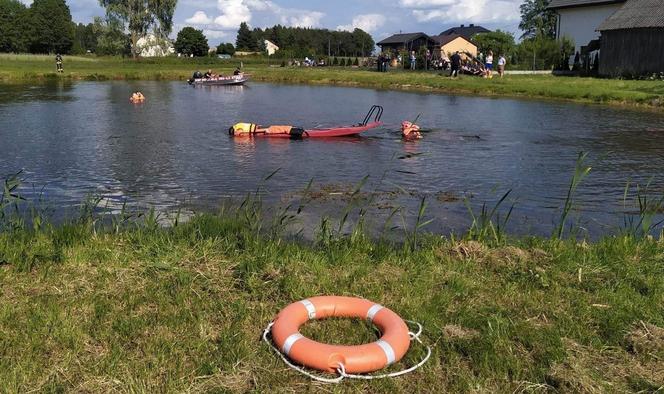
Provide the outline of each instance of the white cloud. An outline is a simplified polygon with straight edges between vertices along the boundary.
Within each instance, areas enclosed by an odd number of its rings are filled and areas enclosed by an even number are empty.
[[[272,1],[268,0],[217,0],[217,8],[221,14],[213,18],[209,16],[203,11],[198,11],[190,18],[186,20],[186,23],[207,27],[210,31],[237,30],[242,22],[250,22],[254,16],[254,12],[260,12],[273,15],[271,19],[276,19],[282,24],[287,26],[302,27],[316,27],[320,26],[322,18],[326,15],[322,12],[289,8],[284,8]]]
[[[289,26],[298,27],[316,27],[320,26],[321,19],[326,15],[320,12],[315,11],[297,10],[286,10],[282,9],[280,18],[282,24]]]
[[[235,36],[234,38],[228,31],[220,30],[209,29],[205,29],[204,28],[203,33],[208,39],[221,40],[227,39],[225,40],[231,39],[234,41]]]
[[[217,7],[221,13],[221,14],[214,19],[214,24],[220,28],[229,30],[238,28],[242,22],[250,22],[252,18],[252,13],[245,0],[217,0]]]
[[[400,6],[407,8],[430,8],[442,6],[447,6],[452,5],[459,2],[458,0],[400,0]],[[475,0],[469,0],[471,2]]]
[[[197,25],[204,25],[212,23],[212,19],[209,17],[207,15],[204,11],[196,11],[194,15],[190,18],[186,19],[185,22],[190,24]]]
[[[370,33],[375,31],[380,28],[385,24],[386,20],[385,16],[378,14],[365,14],[363,15],[359,15],[353,18],[352,22],[348,25],[341,25],[337,27],[337,30],[346,31],[353,31],[356,27]]]
[[[518,20],[520,16],[519,7],[521,0],[399,0],[400,7],[412,9],[412,14],[418,22],[470,22],[477,23],[501,21],[502,22],[509,21],[510,22]]]

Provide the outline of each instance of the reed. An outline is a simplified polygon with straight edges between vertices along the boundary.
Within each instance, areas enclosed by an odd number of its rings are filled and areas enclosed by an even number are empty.
[[[564,235],[569,216],[574,207],[574,196],[579,186],[587,175],[591,172],[592,168],[585,164],[588,154],[581,151],[578,156],[576,163],[575,168],[561,212],[555,232],[554,237],[558,239],[562,239]],[[577,226],[572,226],[571,229],[579,228]]]
[[[661,226],[664,220],[657,220],[664,210],[664,195],[659,197],[653,197],[650,193],[652,179],[642,188],[639,184],[635,185],[635,203],[637,211],[635,215],[629,212],[628,201],[629,193],[631,188],[629,181],[626,185],[623,196],[623,209],[625,212],[623,216],[623,225],[621,229],[621,234],[626,236],[638,238],[648,236],[653,234],[657,228]]]
[[[513,190],[509,190],[489,209],[486,202],[483,203],[478,214],[474,211],[468,198],[464,198],[464,203],[471,217],[472,222],[467,234],[468,238],[479,241],[500,244],[505,238],[506,232],[506,228],[509,222],[516,204],[514,201],[502,218],[501,217],[500,207],[505,203]]]

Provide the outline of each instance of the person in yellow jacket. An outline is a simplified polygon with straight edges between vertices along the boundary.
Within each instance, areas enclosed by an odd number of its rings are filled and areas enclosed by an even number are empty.
[[[275,125],[267,127],[262,127],[255,124],[249,123],[237,123],[229,129],[229,134],[239,136],[239,135],[262,134],[290,134],[294,127],[285,125]]]

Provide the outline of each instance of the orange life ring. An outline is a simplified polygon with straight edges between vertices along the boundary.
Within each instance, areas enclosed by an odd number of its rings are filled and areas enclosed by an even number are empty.
[[[332,296],[325,296],[311,298],[291,304],[280,312],[274,322],[271,332],[274,343],[288,358],[306,367],[334,374],[341,366],[346,373],[357,374],[375,372],[402,359],[410,347],[410,339],[408,326],[396,313],[376,303],[359,298]],[[382,331],[382,336],[377,342],[356,346],[339,346],[320,343],[304,337],[299,332],[300,326],[312,319],[318,320],[333,317],[368,319]]]

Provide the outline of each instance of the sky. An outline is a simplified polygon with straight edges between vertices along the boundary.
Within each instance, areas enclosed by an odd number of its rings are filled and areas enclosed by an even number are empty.
[[[519,6],[524,0],[319,0],[179,0],[175,14],[175,25],[173,36],[186,25],[203,30],[211,46],[223,42],[235,42],[236,31],[242,21],[247,21],[251,27],[268,27],[278,24],[290,26],[325,28],[335,30],[351,30],[358,27],[370,33],[377,42],[390,35],[401,32],[424,32],[435,36],[450,27],[472,23],[481,25],[492,30],[499,29],[514,33],[518,38]],[[93,16],[102,16],[104,12],[97,0],[66,0],[71,10],[74,22],[91,23]],[[29,5],[32,0],[22,0]]]

